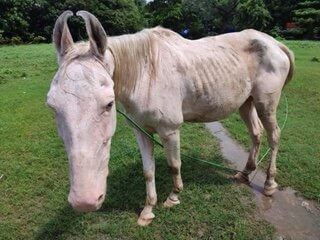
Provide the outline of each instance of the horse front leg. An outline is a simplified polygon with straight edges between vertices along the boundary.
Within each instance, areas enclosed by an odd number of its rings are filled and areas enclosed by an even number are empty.
[[[155,164],[153,154],[153,148],[154,146],[152,141],[144,135],[138,131],[134,129],[134,132],[138,143],[142,158],[143,166],[143,173],[145,178],[146,184],[146,197],[144,209],[143,209],[137,222],[141,226],[145,226],[151,223],[155,216],[152,211],[154,206],[156,205],[157,200],[157,196],[155,184]]]
[[[160,133],[159,134],[161,139],[164,146],[167,161],[171,171],[173,179],[173,186],[172,190],[170,194],[164,203],[165,208],[166,207],[171,207],[176,205],[180,203],[179,199],[178,198],[179,193],[183,190],[183,185],[181,175],[181,170],[180,147],[180,139],[179,130],[175,130],[175,131],[164,133],[166,134]]]

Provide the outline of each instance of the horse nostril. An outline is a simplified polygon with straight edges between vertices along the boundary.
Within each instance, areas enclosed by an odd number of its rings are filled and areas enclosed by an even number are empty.
[[[101,194],[98,199],[98,201],[101,201],[102,200],[104,195],[102,194]]]

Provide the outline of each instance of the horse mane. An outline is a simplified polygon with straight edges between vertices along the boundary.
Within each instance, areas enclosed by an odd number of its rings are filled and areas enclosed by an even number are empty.
[[[139,81],[143,79],[149,83],[149,87],[156,73],[156,68],[158,57],[157,48],[155,44],[156,40],[159,39],[169,40],[175,37],[182,38],[181,36],[170,30],[160,27],[154,27],[156,28],[146,29],[134,34],[128,34],[115,37],[108,37],[108,46],[114,56],[115,64],[115,69],[113,77],[115,84],[115,91],[116,95],[129,94],[135,89]]]
[[[127,96],[134,91],[139,81],[143,80],[148,81],[149,86],[155,78],[156,70],[155,66],[156,66],[158,59],[157,49],[155,45],[156,40],[159,39],[166,41],[172,47],[183,38],[179,35],[171,30],[159,27],[149,29],[145,29],[137,33],[121,35],[120,36],[108,37],[108,48],[111,52],[114,58],[114,63],[115,67],[113,75],[115,94],[119,96],[123,94]],[[66,63],[67,64],[76,59],[81,58],[91,58],[92,54],[90,51],[90,46],[89,41],[76,43],[67,53],[65,57]],[[102,63],[100,60],[96,59],[98,62]]]
[[[113,78],[115,85],[115,93],[119,96],[123,94],[130,94],[135,88],[137,84],[138,79],[142,79],[147,72],[144,71],[150,61],[151,55],[152,38],[152,34],[149,28],[135,34],[128,34],[115,37],[108,38],[108,46],[111,51],[114,58],[115,68]]]

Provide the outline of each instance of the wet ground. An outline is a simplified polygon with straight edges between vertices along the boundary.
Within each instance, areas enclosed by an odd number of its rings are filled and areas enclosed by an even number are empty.
[[[320,210],[312,202],[296,196],[295,191],[291,188],[286,188],[275,192],[272,197],[267,197],[262,193],[266,176],[264,170],[258,169],[256,175],[250,184],[252,190],[261,215],[269,222],[274,225],[277,230],[280,239],[293,240],[320,240]],[[239,170],[243,169],[246,163],[249,154],[243,149],[243,147],[230,137],[226,129],[218,122],[205,124],[210,131],[219,141],[223,156],[231,162],[231,164]],[[255,173],[252,173],[251,179],[254,174]]]

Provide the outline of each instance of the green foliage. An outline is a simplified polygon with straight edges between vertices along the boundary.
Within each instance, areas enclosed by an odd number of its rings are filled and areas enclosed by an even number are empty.
[[[283,36],[290,39],[300,39],[305,38],[312,39],[317,37],[320,38],[320,33],[319,29],[320,23],[320,1],[310,0],[264,0],[271,14],[272,20],[270,25],[273,29],[275,25],[280,28]],[[297,24],[297,28],[290,29],[284,30],[286,22],[294,22]]]
[[[271,17],[270,28],[272,29],[277,26],[278,27],[282,30],[284,29],[286,22],[291,21],[293,17],[293,11],[295,8],[298,0],[264,0],[266,6],[270,13]]]
[[[265,29],[268,25],[271,19],[270,13],[266,7],[266,6],[263,1],[264,0],[248,0],[246,1],[240,1],[236,8],[237,15],[235,19],[234,20],[235,25],[238,26],[239,30],[241,29],[252,28],[259,30],[261,30]]]
[[[11,43],[17,45],[17,44],[21,44],[22,43],[22,39],[18,36],[15,36],[11,38]]]
[[[268,10],[262,0],[255,1],[251,0],[238,1],[236,0],[202,0],[198,1],[188,0],[183,0],[183,19],[186,26],[190,28],[191,33],[195,33],[199,36],[213,35],[219,33],[223,33],[233,31],[238,31],[247,28],[254,28],[262,30],[266,28],[271,18]]]
[[[73,11],[74,13],[79,10],[86,10],[91,12],[98,17],[102,24],[105,28],[107,33],[114,35],[126,33],[135,32],[141,29],[145,23],[143,18],[142,11],[144,6],[141,0],[114,0],[102,1],[94,0],[90,1],[84,0],[62,0],[58,1],[50,0],[6,0],[0,2],[0,30],[2,34],[2,39],[0,35],[0,41],[10,43],[13,37],[20,37],[23,42],[36,42],[51,41],[51,36],[55,21],[63,11],[68,9]],[[79,18],[72,18],[70,21],[70,27],[76,40],[84,38],[84,26],[83,21]]]
[[[273,27],[270,31],[269,34],[275,38],[282,38],[283,36],[281,28],[278,26]]]
[[[234,21],[237,16],[237,7],[240,2],[241,1],[233,0],[216,0],[212,1],[206,1],[207,3],[211,8],[212,13],[214,13],[212,17],[213,17],[212,21],[214,25],[213,28],[215,32],[221,33],[228,32],[230,27],[235,30],[238,26],[234,26]]]
[[[190,32],[188,37],[191,38],[199,38],[205,35],[208,35],[210,31],[209,26],[213,24],[209,21],[211,20],[207,21],[206,20],[207,15],[204,13],[203,9],[204,1],[183,0],[182,3],[183,25],[184,28],[189,28]]]
[[[0,44],[16,44],[20,42],[51,42],[51,36],[55,20],[63,11],[68,9],[73,11],[86,10],[97,16],[109,35],[116,35],[135,32],[145,27],[151,27],[161,25],[179,32],[185,29],[189,30],[187,37],[192,38],[199,38],[205,36],[228,32],[237,31],[248,28],[253,28],[270,33],[274,36],[283,36],[287,38],[320,38],[320,2],[313,0],[300,1],[296,0],[189,0],[155,0],[147,4],[145,0],[89,0],[2,0],[0,4]],[[80,40],[86,37],[83,21],[79,18],[74,17],[68,21],[75,40]],[[285,24],[289,21],[294,21],[298,23],[298,29],[290,30],[285,30]]]
[[[2,32],[3,38],[11,39],[13,37],[18,37],[21,39],[26,40],[28,37],[28,31],[26,31],[30,25],[28,21],[30,19],[26,17],[25,12],[29,10],[31,2],[30,0],[23,1],[25,0],[19,0],[15,1],[9,0],[4,1],[0,1],[0,31]],[[15,38],[13,41],[16,42]]]
[[[294,11],[295,17],[294,15],[294,20],[298,23],[299,27],[303,30],[303,34],[305,37],[310,39],[314,37],[319,31],[318,32],[318,28],[320,25],[320,2],[318,1],[306,0],[302,0],[297,3],[297,7]]]
[[[177,31],[181,30],[182,26],[182,4],[181,0],[153,0],[155,1],[151,2],[147,5],[147,9],[150,14],[152,17],[150,21],[151,26],[161,25],[161,26],[173,29],[173,30]]]
[[[33,33],[30,38],[30,42],[33,43],[33,44],[46,42],[46,38],[45,38],[41,36],[33,36]]]
[[[304,35],[305,31],[305,29],[298,27],[294,28],[293,28],[285,30],[282,31],[282,35],[287,39],[302,39]]]

